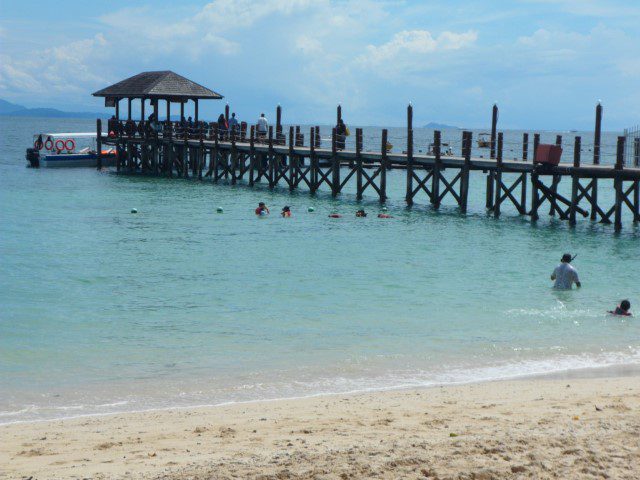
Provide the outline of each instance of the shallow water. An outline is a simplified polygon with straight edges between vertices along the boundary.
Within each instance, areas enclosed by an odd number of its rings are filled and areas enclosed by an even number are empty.
[[[361,220],[352,216],[359,205],[349,191],[334,201],[325,191],[312,198],[308,193],[191,181],[128,177],[86,169],[58,170],[25,169],[24,150],[36,130],[94,130],[93,121],[2,118],[0,127],[3,154],[0,160],[1,237],[0,284],[0,423],[119,411],[219,403],[348,391],[483,380],[608,365],[640,364],[640,328],[637,320],[610,317],[604,313],[623,297],[639,304],[640,230],[625,217],[624,232],[582,219],[575,229],[544,214],[536,226],[507,206],[498,221],[484,213],[484,176],[472,174],[469,215],[460,215],[449,198],[438,212],[430,208],[424,196],[413,209],[404,208],[404,172],[389,172],[389,220],[375,219],[379,206],[374,196],[361,202],[371,215]],[[580,291],[555,292],[550,287],[549,275],[564,251],[577,253],[576,265],[584,285]],[[294,218],[256,218],[252,213],[258,201],[265,201],[276,212],[285,204],[292,207]],[[374,149],[379,129],[366,129],[367,147]],[[392,130],[390,139],[399,148],[403,130]],[[344,213],[343,219],[328,219],[332,210]],[[416,132],[424,145],[430,132]],[[515,143],[522,132],[508,132]]]

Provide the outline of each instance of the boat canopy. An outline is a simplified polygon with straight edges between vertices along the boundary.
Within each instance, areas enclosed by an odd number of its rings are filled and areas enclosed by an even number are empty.
[[[34,134],[34,138],[40,135],[43,137],[60,138],[64,137],[65,138],[84,138],[97,137],[97,132],[72,132],[70,133],[40,133]]]

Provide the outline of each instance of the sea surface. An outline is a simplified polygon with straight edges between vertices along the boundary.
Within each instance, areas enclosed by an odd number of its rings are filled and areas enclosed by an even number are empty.
[[[329,393],[447,384],[610,367],[640,366],[640,319],[608,316],[605,312],[626,297],[640,313],[640,228],[625,214],[623,232],[580,218],[576,229],[544,213],[535,225],[506,204],[498,221],[484,211],[484,175],[472,173],[469,214],[461,215],[449,197],[437,212],[423,195],[410,210],[404,204],[405,173],[389,172],[388,220],[375,218],[381,207],[373,195],[357,203],[351,187],[335,201],[325,190],[311,197],[306,190],[295,192],[204,181],[132,177],[88,169],[25,169],[24,152],[37,131],[94,131],[91,120],[0,118],[0,424],[95,414],[314,395]],[[584,287],[578,291],[552,291],[549,276],[564,252],[572,252]],[[505,158],[518,156],[522,132],[506,131]],[[380,128],[366,127],[365,149],[379,150]],[[416,150],[427,149],[433,132],[416,129]],[[404,129],[390,129],[390,140],[399,152],[405,140]],[[257,219],[252,211],[260,200],[271,206],[272,216]],[[606,133],[604,160],[612,158],[616,133]],[[557,133],[570,145],[574,134],[543,131],[543,142],[553,142]],[[443,138],[458,152],[460,132],[446,131]],[[611,187],[605,180],[600,195],[603,204],[612,203]],[[282,206],[290,205],[294,216],[286,220],[277,215]],[[367,218],[353,217],[360,206],[370,212]],[[582,132],[587,156],[592,133]],[[340,219],[327,218],[334,211],[345,215]]]

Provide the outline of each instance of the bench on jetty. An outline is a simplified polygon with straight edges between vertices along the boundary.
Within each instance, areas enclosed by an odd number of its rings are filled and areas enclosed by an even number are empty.
[[[102,144],[114,145],[118,151],[117,171],[132,174],[209,178],[216,182],[223,178],[234,184],[246,177],[250,187],[264,180],[271,189],[283,183],[292,191],[304,184],[312,194],[325,185],[336,197],[349,182],[355,182],[356,197],[361,200],[367,190],[375,192],[381,203],[387,200],[387,172],[392,169],[406,170],[406,203],[411,205],[423,193],[435,209],[439,207],[446,196],[452,196],[462,212],[467,212],[470,172],[481,172],[486,175],[486,209],[499,218],[503,204],[510,201],[521,215],[528,215],[535,221],[546,201],[549,207],[548,213],[575,225],[577,214],[605,223],[613,223],[616,231],[621,230],[623,209],[630,209],[634,223],[640,221],[640,139],[635,137],[630,165],[625,164],[625,136],[617,137],[615,165],[600,164],[602,105],[597,105],[592,164],[583,164],[581,157],[581,136],[574,137],[573,162],[554,165],[535,163],[541,135],[533,134],[532,159],[528,156],[530,144],[529,134],[523,133],[521,159],[503,159],[504,148],[503,133],[497,130],[498,106],[493,107],[490,150],[489,158],[472,157],[473,132],[462,131],[460,155],[443,155],[441,133],[435,130],[430,154],[415,153],[413,141],[413,106],[407,106],[407,144],[403,153],[390,153],[387,148],[388,130],[383,128],[379,152],[363,151],[363,135],[361,127],[355,131],[355,150],[339,149],[344,143],[333,128],[330,146],[322,147],[318,125],[310,128],[307,139],[299,126],[290,126],[288,136],[283,133],[281,106],[276,107],[276,127],[270,126],[266,136],[259,136],[254,126],[242,126],[231,131],[215,123],[209,124],[198,120],[198,99],[218,99],[222,96],[171,72],[145,72],[93,94],[106,97],[105,104],[115,106],[116,114],[105,135],[100,119],[97,119],[98,153]],[[612,179],[615,196],[613,205],[601,207],[598,197],[598,179]],[[195,121],[188,125],[184,120],[184,103],[189,100],[195,103]],[[132,121],[131,102],[136,98],[141,100],[141,121]],[[557,191],[562,178],[571,179],[571,195],[567,198]],[[170,102],[180,102],[180,122],[171,122]],[[128,118],[124,122],[118,117],[120,99],[128,99]],[[152,122],[144,119],[144,104],[148,98],[155,112]],[[166,121],[158,122],[158,100],[166,101]],[[168,76],[173,80],[161,89],[162,81],[150,74],[162,74],[162,79]],[[458,172],[450,179],[443,174],[446,169]],[[139,81],[145,74],[157,83]],[[337,107],[337,120],[341,120],[342,108]],[[562,145],[562,137],[557,135],[556,144]],[[225,109],[225,118],[229,117],[229,105]],[[132,83],[138,86],[135,92],[131,87]],[[530,200],[527,191],[530,183]]]

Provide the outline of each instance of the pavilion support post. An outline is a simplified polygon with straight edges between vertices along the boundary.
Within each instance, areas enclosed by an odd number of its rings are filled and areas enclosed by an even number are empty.
[[[144,124],[145,118],[145,99],[143,98],[140,99],[141,105],[141,118],[140,116],[141,122],[143,122]]]
[[[413,115],[413,109],[410,103],[407,108],[407,142],[406,165],[406,194],[405,198],[406,202],[410,207],[413,203],[413,131],[412,127]]]
[[[495,199],[493,209],[494,217],[497,218],[500,216],[501,212],[502,195],[502,191],[503,155],[503,133],[499,131],[497,139],[497,156],[496,161],[495,184]]]
[[[132,98],[128,98],[128,109],[127,118],[128,120],[132,120]]]
[[[462,152],[464,159],[464,164],[462,168],[460,191],[460,198],[461,196],[460,204],[461,212],[466,214],[468,206],[469,179],[471,159],[472,139],[472,132],[468,131],[464,131],[462,139]]]
[[[199,105],[197,97],[195,100],[194,98],[194,120],[197,125],[199,121]]]
[[[380,186],[379,199],[381,203],[385,203],[387,196],[386,197],[387,181],[387,154],[388,132],[387,128],[382,130],[381,149],[381,154],[380,177]]]
[[[316,149],[317,141],[316,137],[317,133],[316,128],[312,127],[310,129],[310,156],[309,160],[310,164],[310,192],[312,195],[316,193],[318,185],[318,164],[315,149]]]
[[[340,190],[340,160],[337,154],[337,129],[334,127],[332,130],[332,143],[331,147],[332,155],[332,181],[331,188],[333,197],[337,196]]]
[[[102,169],[102,123],[101,119],[97,119],[96,126],[96,132],[97,136],[96,138],[97,160],[97,169],[100,170]]]
[[[626,137],[624,136],[618,136],[617,141],[617,147],[615,169],[614,187],[615,189],[614,221],[614,228],[617,233],[622,229],[622,211],[623,201],[625,197],[623,190],[623,180],[624,158],[625,143]]]
[[[169,127],[170,129],[171,115],[171,104],[170,100],[167,99],[166,102],[166,120],[167,124]]]
[[[441,152],[441,133],[439,130],[435,130],[433,139],[433,149],[435,157],[432,178],[432,189],[431,202],[434,208],[438,209],[441,203],[440,196],[440,186],[442,165]]]
[[[531,174],[532,192],[531,209],[530,213],[532,221],[536,221],[539,219],[538,210],[540,203],[538,183],[539,183],[539,176],[535,169],[535,165],[534,168]],[[534,134],[533,153],[533,159],[534,165],[536,161],[537,150],[540,142],[540,134]]]
[[[596,165],[600,164],[601,142],[601,128],[602,124],[603,108],[599,101],[596,107],[595,118],[594,138],[593,157],[593,164]],[[598,182],[597,178],[593,178],[591,182],[591,214],[590,216],[591,220],[596,220],[598,213]]]
[[[120,100],[121,99],[117,98],[115,100],[115,117],[118,122],[120,119],[120,113],[119,108]]]
[[[363,198],[363,172],[362,153],[363,133],[362,128],[356,128],[356,172],[357,194],[357,199],[360,200]]]
[[[572,180],[571,203],[569,211],[569,224],[573,227],[576,223],[576,209],[578,202],[579,179],[578,172],[581,160],[581,136],[576,136],[574,140],[574,152],[572,176]]]

